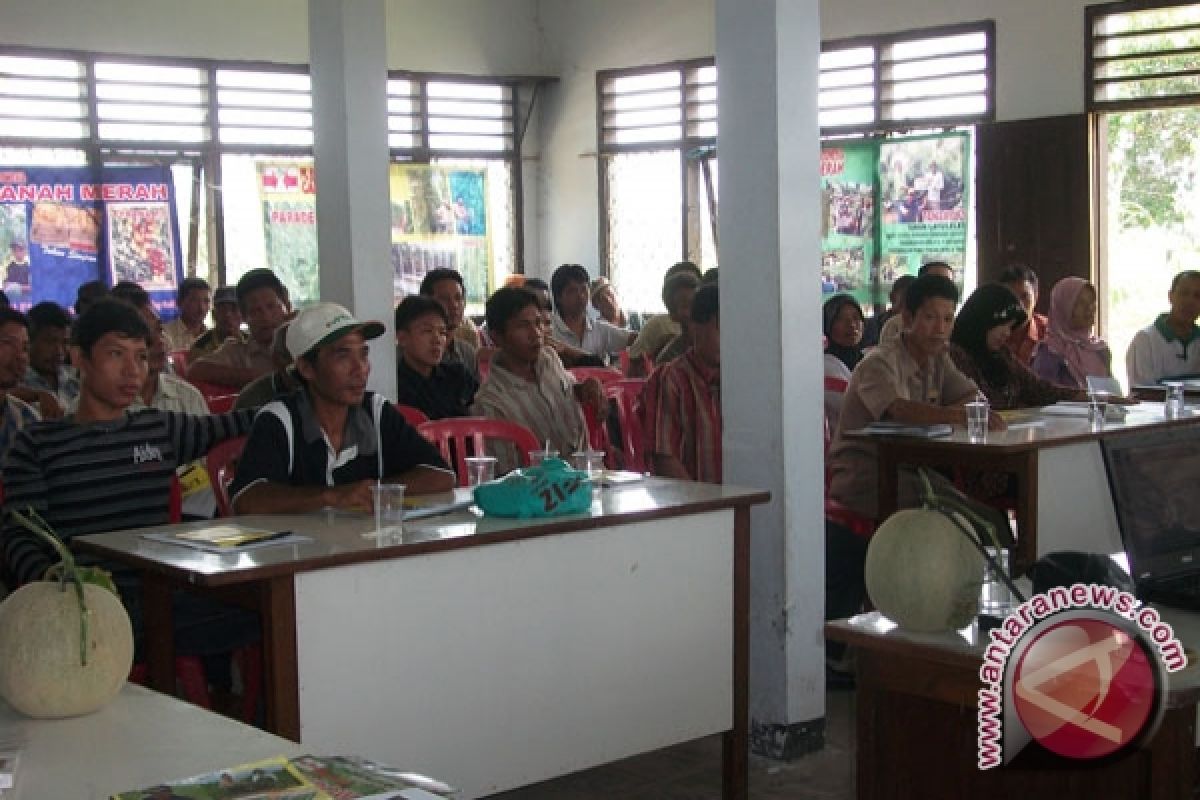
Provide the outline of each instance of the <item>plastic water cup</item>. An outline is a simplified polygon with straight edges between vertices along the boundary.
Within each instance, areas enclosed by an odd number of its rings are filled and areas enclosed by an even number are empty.
[[[605,451],[587,450],[585,451],[578,451],[572,454],[573,465],[575,469],[586,472],[591,479],[603,472]]]
[[[970,442],[977,443],[986,441],[988,426],[989,405],[985,402],[977,401],[966,403],[966,414],[968,438]]]
[[[539,466],[543,460],[549,458],[557,458],[559,454],[558,450],[539,449],[528,451],[529,462],[531,466]]]
[[[1185,415],[1185,390],[1183,382],[1173,381],[1171,382],[1165,382],[1164,415],[1167,419],[1176,419]]]
[[[376,527],[375,534],[381,538],[399,538],[403,532],[405,484],[379,483],[372,487]]]
[[[1090,428],[1094,431],[1102,430],[1104,427],[1110,395],[1104,391],[1095,391],[1089,393],[1088,419]]]
[[[1011,606],[1013,599],[1012,592],[1008,586],[1001,578],[996,568],[1003,570],[1004,574],[1009,575],[1009,550],[1002,548],[985,547],[988,555],[996,563],[994,568],[991,561],[985,565],[984,578],[981,591],[981,610],[985,613],[1002,613]]]
[[[494,480],[497,458],[490,456],[465,457],[468,483],[471,487]]]

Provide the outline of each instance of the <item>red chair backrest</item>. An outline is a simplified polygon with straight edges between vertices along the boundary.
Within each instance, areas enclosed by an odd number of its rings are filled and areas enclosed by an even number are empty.
[[[189,380],[189,382],[199,390],[206,400],[213,397],[218,397],[238,394],[239,388],[235,386],[226,385],[211,383],[203,381]]]
[[[490,370],[492,358],[494,354],[495,350],[491,348],[485,348],[478,351],[477,363],[478,367],[480,384],[486,382]]]
[[[237,462],[243,451],[247,437],[243,435],[221,441],[210,449],[206,458],[206,467],[216,502],[219,516],[225,517],[233,515],[228,488],[233,479]]]
[[[848,382],[844,379],[833,376],[826,375],[824,378],[824,390],[832,392],[845,393],[848,387]]]
[[[616,403],[622,450],[621,468],[642,473],[646,470],[643,438],[644,434],[639,406],[642,393],[645,386],[645,379],[624,379],[608,384],[605,388],[607,396]]]
[[[542,447],[532,432],[517,423],[480,417],[459,417],[428,421],[418,426],[418,431],[437,447],[448,464],[453,466],[460,486],[467,486],[467,474],[465,458],[469,455],[486,454],[486,444],[488,440],[497,440],[510,443],[516,448],[518,461],[523,465],[528,465],[528,452]]]
[[[177,350],[169,352],[169,358],[174,368],[175,374],[182,378],[186,377],[188,362],[188,350]]]
[[[424,412],[417,408],[399,403],[395,403],[395,408],[405,419],[409,424],[415,427],[429,421],[428,417]]]
[[[593,377],[597,378],[603,385],[623,378],[622,373],[613,369],[602,367],[574,367],[566,370],[573,375],[577,381],[581,382]]]
[[[182,521],[182,506],[183,500],[182,485],[178,475],[172,474],[171,479],[169,493],[168,516],[168,522],[174,524]]]
[[[222,414],[233,410],[237,399],[238,394],[229,394],[210,397],[206,397],[206,404],[211,414]]]

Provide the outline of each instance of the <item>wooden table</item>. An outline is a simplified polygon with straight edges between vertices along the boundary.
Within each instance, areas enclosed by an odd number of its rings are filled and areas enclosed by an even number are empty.
[[[307,752],[295,743],[134,684],[127,684],[110,704],[91,715],[59,720],[33,720],[21,716],[0,700],[0,739],[15,735],[23,742],[13,800],[105,800],[114,794],[281,755],[291,758]]]
[[[1200,697],[1200,669],[1195,664],[1169,677],[1170,688],[1164,720],[1148,748],[1103,762],[1073,762],[1033,748],[1024,750],[1009,765],[986,771],[977,769],[977,694],[981,686],[978,673],[982,657],[976,634],[911,634],[899,630],[877,612],[826,624],[826,637],[854,646],[857,688],[856,755],[857,795],[860,800],[904,800],[908,798],[971,798],[977,800],[1096,798],[1136,798],[1150,800],[1183,800],[1192,798],[1200,763],[1196,752],[1197,702]],[[1163,615],[1184,643],[1200,641],[1197,615],[1166,611]]]
[[[79,537],[78,548],[137,568],[143,578],[149,666],[154,686],[173,686],[169,591],[178,586],[217,594],[261,611],[269,728],[316,751],[351,752],[440,776],[471,798],[513,788],[682,741],[724,731],[724,797],[746,797],[748,749],[747,675],[750,506],[769,497],[760,491],[660,479],[648,479],[599,492],[589,513],[541,520],[498,520],[466,512],[407,524],[399,542],[365,538],[375,524],[364,515],[337,513],[242,518],[248,526],[293,530],[311,541],[227,554],[211,554],[145,539],[141,533],[202,527],[199,523]]]
[[[1164,418],[1162,404],[1149,402],[1130,407],[1125,422],[1108,422],[1102,431],[1093,431],[1085,418],[1041,415],[1031,412],[1005,432],[989,432],[986,443],[970,443],[963,428],[956,428],[951,436],[937,439],[871,436],[878,451],[879,519],[884,519],[897,509],[899,468],[903,465],[960,468],[976,472],[999,472],[1014,475],[1016,495],[1014,512],[1018,532],[1015,565],[1019,571],[1046,552],[1065,549],[1102,552],[1122,550],[1098,439],[1158,425],[1183,426],[1200,424],[1200,413],[1169,421]],[[850,436],[866,436],[853,431]]]

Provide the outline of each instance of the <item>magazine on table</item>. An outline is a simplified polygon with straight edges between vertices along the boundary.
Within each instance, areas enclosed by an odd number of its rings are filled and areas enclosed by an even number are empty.
[[[254,528],[233,524],[218,524],[184,531],[142,534],[143,538],[164,543],[180,545],[208,552],[224,553],[234,551],[241,551],[279,544],[289,544],[310,541],[308,537],[298,535],[290,531],[282,531]]]

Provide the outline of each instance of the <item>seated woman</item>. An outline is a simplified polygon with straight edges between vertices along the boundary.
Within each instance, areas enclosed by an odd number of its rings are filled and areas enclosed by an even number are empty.
[[[826,341],[824,361],[824,374],[826,378],[834,378],[849,382],[853,370],[863,357],[861,345],[864,329],[864,316],[860,304],[848,294],[837,294],[825,302],[823,308],[823,331]],[[836,430],[845,388],[841,391],[825,390],[825,412],[830,431]]]
[[[1018,362],[1006,344],[1015,326],[1022,324],[1026,318],[1026,313],[1013,293],[1002,284],[988,284],[978,288],[965,302],[954,323],[948,352],[955,365],[978,385],[994,410],[1000,410],[1048,405],[1061,400],[1086,400],[1086,392],[1056,386],[1036,376],[1029,368]]]
[[[1096,320],[1097,294],[1093,285],[1080,278],[1071,276],[1061,279],[1052,289],[1048,331],[1036,350],[1032,365],[1034,372],[1043,379],[1060,386],[1087,390],[1087,376],[1111,377],[1111,352],[1106,343],[1091,332]]]

